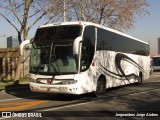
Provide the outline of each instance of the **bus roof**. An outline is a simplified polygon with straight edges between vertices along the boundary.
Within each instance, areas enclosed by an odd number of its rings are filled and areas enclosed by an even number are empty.
[[[107,30],[111,32],[113,32],[120,35],[130,38],[143,43],[148,44],[147,42],[141,40],[134,37],[121,32],[108,27],[105,27],[102,25],[90,22],[74,21],[76,22],[68,22],[54,23],[43,25],[38,28],[49,27],[53,26],[68,25],[84,25],[82,26],[92,25],[103,29]]]

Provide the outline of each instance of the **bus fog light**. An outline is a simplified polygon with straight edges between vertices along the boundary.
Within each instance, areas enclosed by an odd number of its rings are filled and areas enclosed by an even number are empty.
[[[64,85],[73,84],[77,83],[77,80],[70,80],[68,81],[63,81],[63,83]]]
[[[76,91],[77,89],[78,88],[73,88],[73,91]]]
[[[63,90],[67,91],[69,89],[66,87],[59,87],[59,90]]]
[[[73,88],[68,90],[72,91],[76,91],[78,89],[76,88]]]

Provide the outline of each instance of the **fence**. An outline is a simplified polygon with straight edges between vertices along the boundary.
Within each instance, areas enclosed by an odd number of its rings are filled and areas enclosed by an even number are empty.
[[[18,61],[18,48],[0,48],[0,80],[9,80],[14,79],[16,71],[16,69]],[[21,66],[21,72],[20,74],[22,75],[19,75],[23,78],[27,76],[29,72],[29,53],[31,52],[27,51],[24,51],[24,54]]]

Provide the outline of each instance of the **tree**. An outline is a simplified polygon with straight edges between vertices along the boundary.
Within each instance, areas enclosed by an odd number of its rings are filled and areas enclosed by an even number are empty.
[[[59,18],[63,12],[64,11],[63,6],[63,0],[0,0],[0,16],[2,16],[17,32],[18,36],[19,44],[24,40],[26,40],[28,36],[28,34],[30,30],[34,25],[40,21],[44,22],[42,23],[47,23],[51,20],[55,20]],[[15,78],[15,82],[16,84],[20,76],[21,56],[19,56],[18,61]],[[48,16],[50,12],[51,13],[50,16]],[[71,3],[70,5],[72,5]]]
[[[148,4],[145,0],[80,0],[27,0],[0,0],[0,16],[2,16],[17,32],[18,36],[19,44],[24,40],[26,40],[29,32],[32,27],[37,23],[40,21],[46,24],[46,23],[58,21],[58,22],[63,21],[63,14],[65,10],[67,22],[68,21],[72,21],[74,20],[83,21],[88,21],[97,23],[105,25],[121,31],[125,29],[126,30],[134,26],[134,22],[135,22],[137,17],[142,17],[140,16],[144,15],[148,13],[144,8],[149,5]],[[16,71],[15,81],[19,79],[20,72],[21,58],[20,56],[19,58]],[[64,1],[66,5],[66,7],[64,10]]]
[[[120,31],[127,30],[134,26],[134,22],[135,23],[137,18],[140,17],[141,17],[146,14],[149,14],[147,10],[145,10],[145,7],[149,5],[145,0],[80,0],[82,1],[76,0],[70,0],[76,2],[77,2],[77,4],[67,11],[67,17],[68,21],[74,20],[78,20],[90,21],[95,23],[102,24],[109,27],[116,29]]]

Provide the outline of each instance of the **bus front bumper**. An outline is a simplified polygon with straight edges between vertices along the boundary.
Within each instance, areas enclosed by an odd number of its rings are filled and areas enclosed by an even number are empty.
[[[64,85],[58,85],[46,84],[42,84],[31,82],[29,83],[30,89],[31,91],[36,92],[40,92],[53,93],[68,94],[75,94],[79,95],[77,94],[82,94],[84,93],[81,88],[78,84]]]

